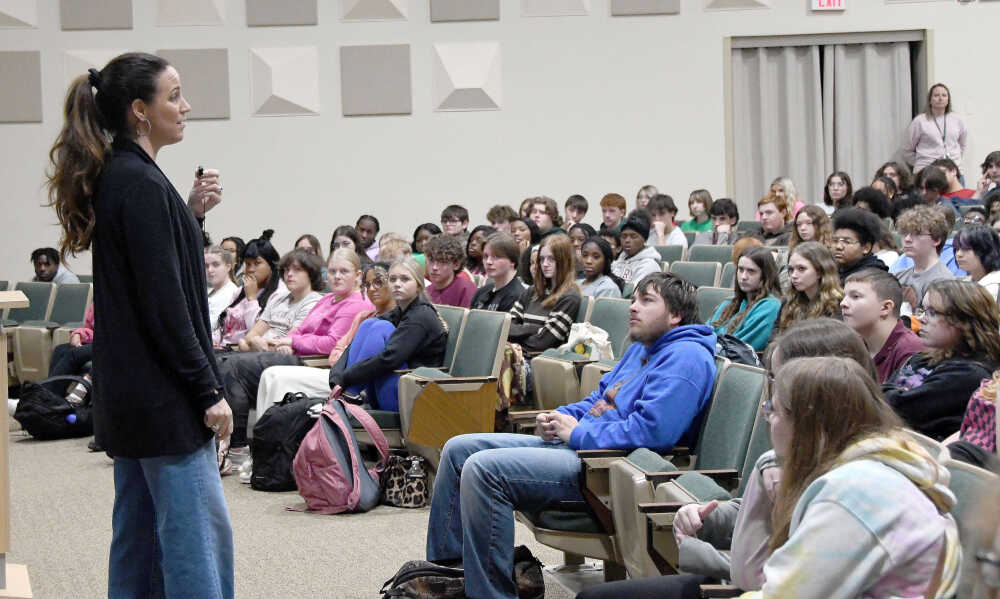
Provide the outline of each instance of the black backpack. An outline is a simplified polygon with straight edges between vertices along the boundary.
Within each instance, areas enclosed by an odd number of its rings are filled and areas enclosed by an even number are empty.
[[[301,393],[286,393],[281,401],[268,408],[255,424],[251,444],[251,456],[253,464],[250,484],[252,489],[264,491],[293,491],[298,488],[292,471],[292,463],[303,439],[315,423],[315,418],[310,415],[309,408],[317,404],[322,404],[327,398],[309,398]]]
[[[380,590],[382,599],[404,598],[409,599],[465,599],[464,584],[464,570],[460,568],[448,567],[424,560],[414,560],[405,563],[392,578],[385,582]],[[526,546],[521,545],[515,548],[512,578],[516,585],[518,599],[544,599],[545,591],[542,563],[534,556]]]
[[[21,385],[20,396],[15,412],[14,417],[31,436],[39,440],[52,440],[92,436],[93,432],[90,406],[88,402],[74,406],[65,397],[55,394],[42,385],[57,381],[73,381],[84,384],[88,390],[88,400],[91,395],[91,382],[82,377],[65,375],[56,376],[37,382],[26,382]]]
[[[761,361],[752,346],[736,337],[728,334],[718,335],[716,347],[716,356],[724,357],[735,363],[742,364],[759,368],[763,368]]]

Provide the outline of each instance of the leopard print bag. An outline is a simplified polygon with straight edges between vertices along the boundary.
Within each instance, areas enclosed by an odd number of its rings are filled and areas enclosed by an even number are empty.
[[[427,483],[427,462],[423,457],[392,454],[389,458],[385,469],[381,474],[380,479],[382,486],[382,503],[394,506],[408,508],[416,508],[425,507],[429,502],[429,491]]]

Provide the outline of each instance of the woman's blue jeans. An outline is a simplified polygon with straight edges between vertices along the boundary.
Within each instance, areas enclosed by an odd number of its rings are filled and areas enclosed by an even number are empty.
[[[388,340],[395,330],[395,326],[388,321],[376,318],[370,318],[361,323],[348,350],[347,365],[351,365],[379,354],[383,351]],[[343,390],[355,394],[365,391],[369,405],[375,409],[398,412],[398,384],[399,376],[391,371],[372,380],[355,384]],[[407,369],[405,362],[397,369]]]
[[[580,483],[581,462],[575,451],[562,442],[546,442],[536,435],[483,433],[456,436],[445,443],[434,486],[427,538],[427,560],[451,560],[461,558],[464,564],[466,595],[477,598],[515,599],[517,590],[512,579],[514,544],[514,510],[536,511],[561,501],[583,501]]]
[[[115,498],[109,568],[109,599],[183,598],[188,599],[232,599],[234,595],[234,569],[232,530],[219,474],[214,440],[210,440],[199,449],[189,454],[137,459],[116,457],[114,461]]]

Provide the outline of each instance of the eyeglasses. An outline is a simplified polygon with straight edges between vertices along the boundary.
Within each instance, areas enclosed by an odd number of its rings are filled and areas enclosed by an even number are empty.
[[[366,281],[362,283],[362,287],[365,289],[377,290],[385,286],[386,282],[386,277],[377,277],[370,281]]]
[[[990,551],[979,551],[975,553],[975,560],[979,567],[981,579],[986,587],[996,589],[1000,588],[1000,557],[996,552]]]
[[[852,245],[860,245],[860,241],[853,239],[840,237],[832,239],[832,244],[835,245],[851,246]]]
[[[926,308],[917,308],[914,314],[918,319],[931,318],[935,318],[940,317],[947,316],[947,312],[939,312],[933,308],[928,307]]]
[[[965,224],[980,224],[985,223],[986,218],[979,214],[973,215],[968,215],[963,218]]]
[[[774,413],[772,400],[775,380],[773,375],[769,370],[767,373],[765,395],[766,399],[761,401],[760,406],[763,415],[767,417]]]

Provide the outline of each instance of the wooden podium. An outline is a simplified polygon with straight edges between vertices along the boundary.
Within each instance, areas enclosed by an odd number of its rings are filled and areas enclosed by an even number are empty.
[[[26,566],[6,563],[6,555],[10,550],[10,492],[9,469],[9,417],[5,400],[0,410],[0,598],[21,599],[28,599],[32,598],[28,573]],[[2,368],[0,372],[0,397],[6,400],[8,387],[7,338],[6,334],[0,334],[0,357]],[[0,313],[9,308],[23,308],[28,306],[29,302],[23,293],[19,291],[0,292]]]

